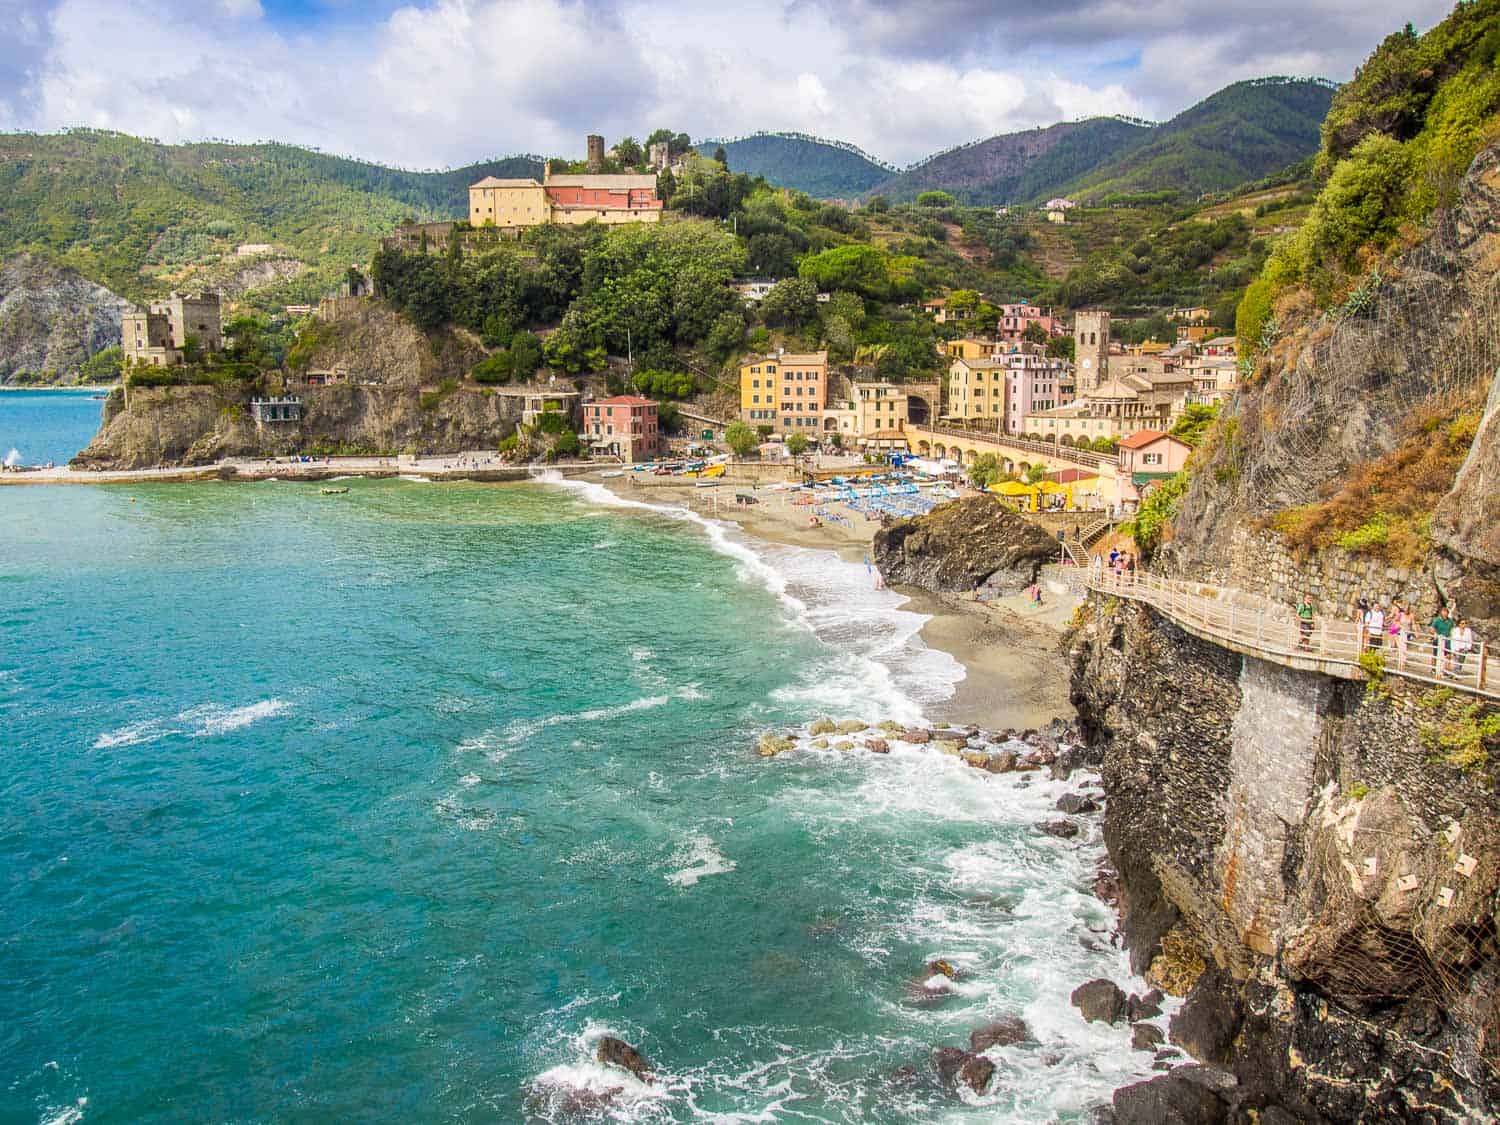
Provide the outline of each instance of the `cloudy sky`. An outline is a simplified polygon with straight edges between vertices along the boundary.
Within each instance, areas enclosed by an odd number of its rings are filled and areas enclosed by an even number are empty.
[[[1233,80],[1270,74],[1316,75],[1345,80],[1383,36],[1409,21],[1424,30],[1447,14],[1449,0],[1210,0],[1050,0],[1038,4],[972,0],[648,0],[29,0],[0,0],[0,130],[95,126],[173,141],[209,138],[283,140],[413,168],[449,167],[516,152],[581,156],[586,132],[638,136],[662,125],[702,138],[783,129],[845,139],[897,165],[974,138],[1103,112],[1166,118]]]

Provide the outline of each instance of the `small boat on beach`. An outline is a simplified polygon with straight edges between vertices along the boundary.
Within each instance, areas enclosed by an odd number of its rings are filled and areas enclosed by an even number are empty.
[[[322,495],[338,495],[347,494],[350,490],[348,486],[334,488],[323,488],[320,490]]]
[[[605,471],[600,474],[602,478],[616,478],[624,476],[624,470],[608,470],[610,471]]]

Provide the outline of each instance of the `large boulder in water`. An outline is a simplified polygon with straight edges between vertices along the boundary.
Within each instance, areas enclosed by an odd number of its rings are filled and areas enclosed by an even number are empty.
[[[1035,581],[1042,565],[1056,559],[1059,548],[1055,540],[1025,517],[999,503],[992,495],[978,495],[943,504],[925,515],[899,521],[877,532],[873,545],[875,560],[887,582],[942,592],[967,592],[983,585],[1003,594],[1017,593]]]
[[[599,1063],[627,1071],[643,1082],[651,1084],[653,1080],[649,1064],[636,1048],[618,1038],[607,1036],[601,1039],[596,1050],[596,1058]]]
[[[1103,978],[1097,978],[1082,985],[1073,991],[1070,998],[1073,1005],[1079,1009],[1085,1020],[1091,1022],[1098,1021],[1110,1024],[1118,1022],[1126,1013],[1127,1003],[1125,993],[1113,982]]]

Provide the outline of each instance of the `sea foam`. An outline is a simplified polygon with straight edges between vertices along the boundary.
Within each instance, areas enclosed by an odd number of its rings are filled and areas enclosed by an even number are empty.
[[[290,709],[290,705],[281,699],[273,698],[238,707],[227,707],[216,704],[204,704],[178,712],[174,716],[141,720],[111,731],[99,734],[93,744],[94,749],[108,749],[154,742],[169,736],[210,737],[237,730],[268,718],[283,714]]]
[[[681,506],[656,504],[617,495],[601,484],[566,479],[553,470],[540,471],[534,480],[567,489],[586,502],[603,507],[647,512],[698,527],[715,551],[731,559],[741,581],[758,583],[779,599],[791,623],[808,630],[844,657],[832,673],[774,693],[777,701],[816,709],[916,722],[922,719],[925,706],[949,698],[966,673],[962,665],[949,654],[926,646],[919,633],[930,617],[901,608],[909,599],[891,590],[876,587],[874,572],[864,565],[846,561],[833,551],[763,543],[747,538],[733,523],[710,519]]]

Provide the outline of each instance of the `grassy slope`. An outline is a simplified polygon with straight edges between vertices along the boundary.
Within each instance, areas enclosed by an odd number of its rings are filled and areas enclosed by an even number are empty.
[[[277,144],[237,145],[212,143],[166,146],[117,134],[79,131],[60,135],[0,135],[0,257],[28,248],[56,258],[123,295],[134,299],[155,294],[154,276],[231,251],[240,242],[272,242],[315,267],[305,283],[315,291],[350,263],[368,260],[380,237],[405,216],[446,217],[466,212],[465,187],[484,175],[539,175],[539,165],[526,158],[508,158],[441,173],[405,172]]]

